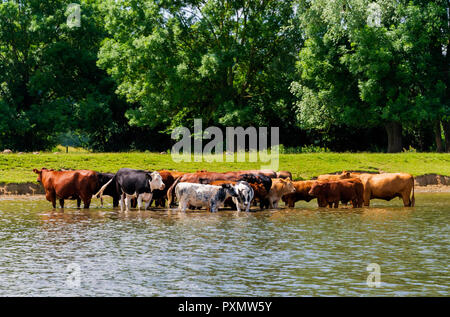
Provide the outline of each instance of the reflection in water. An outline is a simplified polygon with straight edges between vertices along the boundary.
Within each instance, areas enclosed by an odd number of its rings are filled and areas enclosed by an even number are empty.
[[[0,295],[47,295],[65,296],[76,295],[133,296],[298,296],[331,295],[340,296],[405,295],[449,296],[450,286],[448,279],[448,261],[450,194],[417,194],[416,208],[404,208],[395,200],[391,202],[375,201],[372,208],[359,208],[319,209],[314,202],[299,202],[296,209],[283,209],[249,213],[224,210],[217,213],[209,213],[202,211],[179,213],[175,210],[135,211],[123,213],[116,209],[96,207],[88,210],[72,208],[49,210],[49,203],[41,198],[14,199],[2,198],[0,204]],[[381,268],[381,288],[373,289],[366,285],[367,267],[371,263],[378,263]],[[81,285],[78,289],[67,284],[68,275],[67,266],[74,263],[81,267]]]

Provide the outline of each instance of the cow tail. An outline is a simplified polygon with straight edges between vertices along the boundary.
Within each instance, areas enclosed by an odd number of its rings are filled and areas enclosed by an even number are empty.
[[[414,187],[414,177],[412,177],[412,194],[411,203],[411,207],[414,207],[415,203]]]
[[[179,176],[167,191],[168,205],[169,209],[171,207],[174,196],[174,194],[173,192],[176,186],[179,182],[182,176]]]
[[[102,197],[103,193],[106,188],[115,178],[115,175],[113,178],[100,188],[100,189],[94,196],[94,197],[102,199]]]

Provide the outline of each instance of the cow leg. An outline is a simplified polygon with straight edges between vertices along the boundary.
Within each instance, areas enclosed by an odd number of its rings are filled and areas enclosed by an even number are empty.
[[[125,194],[126,198],[125,196],[125,210],[126,212],[130,211],[130,207],[131,199],[129,195]]]
[[[75,199],[77,200],[77,208],[80,208],[81,204],[81,199],[79,198]]]
[[[115,197],[113,197],[113,207],[118,207],[119,203],[119,199],[118,199]]]
[[[411,203],[409,195],[405,193],[402,193],[402,197],[403,203],[405,207],[411,207]]]
[[[150,201],[145,202],[145,206],[144,210],[147,210],[151,205],[151,201],[153,200],[148,200]]]
[[[134,197],[130,197],[130,207],[132,208],[136,208],[137,206],[137,199]]]
[[[187,206],[188,205],[187,201],[180,199],[179,202],[178,210],[182,212],[186,212]]]
[[[277,200],[275,202],[274,200],[273,206],[274,204],[274,208],[278,208],[278,200]]]
[[[216,212],[218,211],[218,207],[216,203],[215,202],[211,202],[210,209],[211,212]]]
[[[46,199],[51,202],[54,209],[56,208],[56,193],[54,192],[50,192],[46,193]]]
[[[338,208],[339,204],[339,201],[335,201],[334,204],[334,208]]]
[[[90,196],[89,198],[83,198],[83,201],[84,209],[89,209],[91,201],[91,200]]]
[[[288,199],[287,204],[289,208],[294,208],[295,204],[294,199]]]
[[[60,207],[63,208],[64,208],[64,199],[59,199]]]
[[[139,212],[142,206],[142,195],[138,195],[137,200],[137,205]]]
[[[235,197],[232,198],[232,199],[234,203],[236,206],[237,211],[240,212],[241,212],[241,209],[240,204],[237,198]]]
[[[364,206],[365,206],[369,207],[370,203],[370,197],[371,195],[370,190],[365,188],[363,195]]]
[[[120,204],[121,212],[125,211],[124,210],[125,202],[125,193],[122,193],[120,198],[120,202],[119,202]]]

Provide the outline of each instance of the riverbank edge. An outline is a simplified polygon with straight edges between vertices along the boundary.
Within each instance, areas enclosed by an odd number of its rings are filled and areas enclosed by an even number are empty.
[[[450,192],[450,176],[441,175],[437,174],[426,174],[415,177],[415,192]],[[23,195],[41,195],[45,194],[44,189],[41,184],[32,182],[26,182],[24,183],[0,183],[0,196]]]

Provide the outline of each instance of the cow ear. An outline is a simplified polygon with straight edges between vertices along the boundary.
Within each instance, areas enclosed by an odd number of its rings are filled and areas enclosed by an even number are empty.
[[[35,168],[34,170],[33,168],[33,172],[37,174],[38,174],[41,172]]]
[[[227,183],[221,185],[221,187],[225,189],[228,188],[230,188],[230,184],[225,184]]]
[[[151,173],[146,173],[146,177],[151,181],[152,180],[152,176]]]

